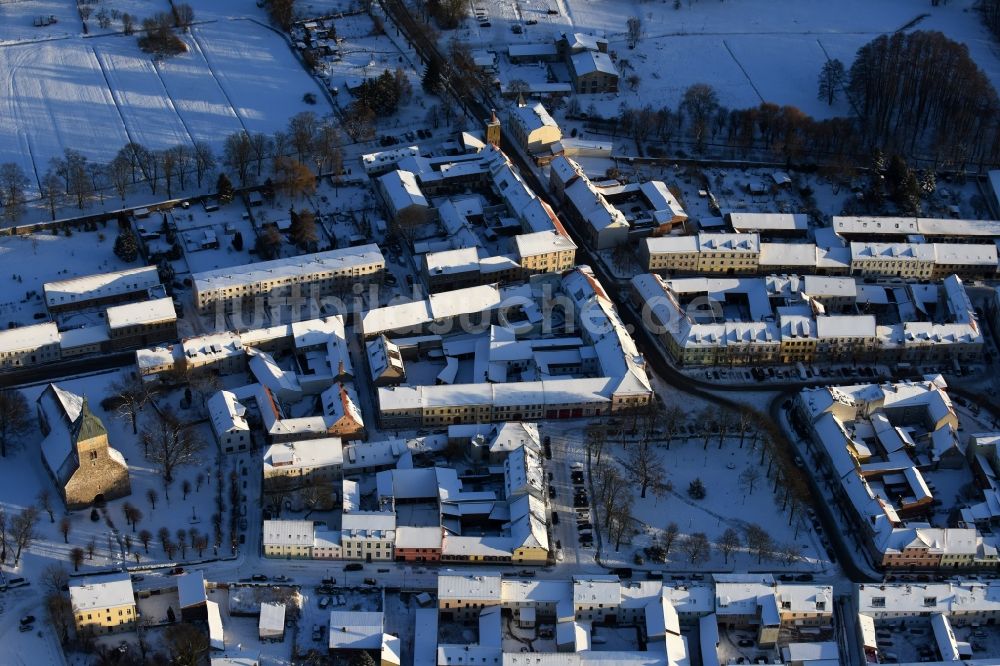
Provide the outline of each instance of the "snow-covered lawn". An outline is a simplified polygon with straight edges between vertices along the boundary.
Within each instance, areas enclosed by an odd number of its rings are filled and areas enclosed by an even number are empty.
[[[751,450],[749,437],[740,450],[738,438],[728,437],[720,450],[717,437],[713,436],[705,449],[701,437],[673,442],[668,450],[663,443],[652,444],[666,473],[665,479],[673,489],[658,496],[650,489],[643,499],[636,484],[630,482],[634,497],[633,516],[642,527],[630,544],[623,543],[618,552],[605,536],[601,560],[608,566],[618,563],[631,566],[634,554],[660,538],[668,524],[676,523],[680,533],[669,553],[666,567],[676,569],[728,570],[743,571],[784,566],[775,559],[758,564],[756,556],[748,552],[745,543],[736,557],[730,556],[728,566],[714,545],[727,528],[734,528],[743,539],[748,525],[757,524],[766,530],[778,547],[793,543],[800,548],[802,560],[790,566],[797,569],[821,566],[828,558],[819,551],[815,536],[809,527],[801,526],[796,536],[795,521],[790,527],[788,510],[782,511],[781,497],[772,492],[774,485],[766,480],[767,463],[760,463],[760,453]],[[689,534],[705,533],[713,545],[709,558],[690,563],[680,545]],[[696,479],[700,479],[708,492],[703,500],[693,499],[687,494],[688,486]],[[760,473],[752,490],[739,482],[740,475],[747,468],[755,469]],[[619,461],[627,458],[619,444],[613,444],[603,454]],[[626,479],[629,472],[621,470]]]
[[[609,39],[609,51],[628,62],[643,81],[636,92],[623,83],[620,94],[580,102],[584,110],[592,101],[599,111],[613,117],[622,101],[630,106],[676,106],[685,88],[700,81],[711,85],[718,91],[720,104],[732,108],[755,106],[762,101],[793,105],[818,118],[847,114],[848,108],[842,101],[832,107],[817,99],[817,76],[827,58],[839,58],[849,68],[859,47],[880,35],[902,29],[938,30],[969,46],[970,53],[995,84],[1000,86],[1000,61],[997,57],[995,40],[982,25],[973,0],[955,0],[932,7],[930,3],[915,4],[907,0],[834,0],[754,0],[723,2],[682,0],[677,11],[672,1],[649,3],[632,0],[538,0],[516,3],[511,0],[477,0],[474,6],[483,10],[492,26],[483,29],[473,17],[455,33],[475,44],[490,45],[503,54],[508,44],[547,42],[565,31],[596,34]],[[634,50],[628,48],[626,20],[631,16],[640,17],[644,34]],[[523,35],[511,32],[513,23],[522,23]],[[547,15],[547,8],[558,9],[560,15]],[[524,25],[531,18],[537,25]],[[446,41],[453,33],[443,33]]]
[[[228,21],[199,25],[192,30],[194,42],[248,132],[264,132],[269,134],[285,128],[288,118],[302,111],[312,111],[321,117],[331,111],[318,85],[303,69],[282,38],[271,30],[251,21]],[[317,98],[317,105],[310,105],[302,100],[305,93],[313,93]]]
[[[11,321],[26,325],[39,322],[32,315],[46,311],[41,299],[42,287],[45,282],[138,266],[138,262],[128,265],[114,255],[113,248],[117,230],[110,225],[93,232],[76,231],[71,237],[39,233],[26,236],[0,237],[0,278],[7,282],[17,275],[17,282],[9,282],[0,297],[0,328],[6,329]],[[35,292],[36,296],[26,300],[27,292]]]
[[[145,458],[142,445],[129,424],[114,412],[109,413],[101,407],[101,400],[109,395],[109,386],[129,369],[56,382],[60,387],[87,397],[91,409],[103,422],[109,433],[110,443],[127,459],[132,492],[130,496],[108,502],[106,514],[123,539],[129,534],[134,542],[132,551],[140,554],[140,565],[168,561],[156,533],[165,526],[176,543],[176,531],[193,529],[213,540],[212,515],[215,511],[216,470],[216,448],[210,427],[205,422],[198,425],[198,433],[206,443],[198,464],[177,467],[173,484],[166,491],[158,468]],[[45,471],[39,453],[41,434],[36,428],[25,440],[20,448],[0,464],[0,504],[9,516],[34,503],[40,490],[48,489],[52,495],[55,522],[44,512],[40,512],[36,541],[22,559],[18,575],[25,575],[33,581],[48,564],[57,563],[72,571],[69,555],[74,546],[84,548],[93,539],[96,546],[93,559],[86,559],[79,571],[137,564],[134,555],[123,556],[107,520],[92,521],[89,509],[66,513],[52,481]],[[122,508],[127,501],[143,513],[136,534],[126,523]],[[58,526],[64,514],[71,520],[70,541],[66,544]],[[32,406],[44,388],[44,384],[22,389]],[[154,534],[147,554],[137,538],[143,528]],[[224,516],[221,555],[228,555],[228,520]],[[229,504],[228,470],[234,461],[226,458],[225,486],[223,490],[224,503]],[[178,394],[157,398],[160,405],[168,402],[177,409]],[[186,559],[177,551],[174,560],[198,559],[198,553],[188,546]],[[140,417],[140,431],[143,423],[152,421],[152,408],[147,407]],[[186,479],[191,483],[192,491],[184,500],[181,486]],[[158,494],[154,509],[146,496],[150,488]],[[207,479],[194,491],[199,472]],[[213,557],[211,542],[203,557]],[[109,551],[109,537],[114,545]]]

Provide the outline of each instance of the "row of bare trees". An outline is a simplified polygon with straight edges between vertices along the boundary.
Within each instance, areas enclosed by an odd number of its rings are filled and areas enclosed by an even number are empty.
[[[616,121],[603,121],[634,140],[640,154],[651,139],[667,144],[680,139],[689,140],[695,153],[704,153],[710,144],[725,148],[729,154],[745,158],[755,155],[790,161],[807,160],[820,163],[867,162],[867,155],[877,148],[960,168],[972,163],[995,164],[1000,160],[1000,102],[991,82],[969,55],[967,47],[937,32],[918,31],[880,36],[860,49],[848,72],[836,59],[824,64],[819,77],[819,97],[832,105],[842,90],[846,93],[855,117],[840,117],[817,121],[796,107],[766,102],[749,109],[728,109],[720,104],[717,92],[707,83],[695,83],[685,91],[677,108],[645,106],[634,108],[621,107]],[[985,15],[1000,26],[1000,2],[992,1]],[[568,114],[584,116],[577,101],[571,99]],[[597,110],[590,108],[585,115],[593,120]]]

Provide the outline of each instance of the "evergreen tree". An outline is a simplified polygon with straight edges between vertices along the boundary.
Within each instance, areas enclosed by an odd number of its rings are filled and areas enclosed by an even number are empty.
[[[437,92],[441,84],[441,74],[440,67],[436,60],[432,59],[428,62],[422,81],[422,88],[428,93],[433,94]]]
[[[220,204],[227,204],[232,201],[234,194],[233,186],[226,174],[222,173],[219,176],[217,183],[217,193]]]
[[[138,255],[138,247],[133,233],[127,229],[123,229],[117,236],[113,250],[115,255],[124,262],[130,263],[136,260]]]

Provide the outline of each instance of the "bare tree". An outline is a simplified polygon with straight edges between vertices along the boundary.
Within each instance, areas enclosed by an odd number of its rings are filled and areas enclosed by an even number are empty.
[[[157,153],[160,165],[160,169],[163,175],[167,198],[172,198],[172,192],[174,177],[178,167],[176,153],[172,147]]]
[[[177,466],[196,461],[205,444],[195,429],[178,418],[168,407],[157,414],[157,424],[143,429],[141,436],[147,451],[147,458],[160,466],[165,482],[169,484],[173,479],[173,473]]]
[[[140,542],[143,546],[146,553],[148,553],[149,544],[152,538],[152,533],[146,529],[142,529],[138,534],[138,538]]]
[[[10,162],[0,165],[0,205],[3,209],[3,219],[9,222],[15,222],[23,213],[26,200],[25,191],[29,182],[22,168],[17,163]]]
[[[138,434],[138,415],[152,397],[151,389],[148,384],[132,374],[128,374],[120,377],[110,385],[111,401],[117,403],[117,416],[131,425],[134,434]]]
[[[85,556],[84,548],[79,547],[75,547],[70,550],[69,558],[74,567],[75,572],[79,572],[79,566],[84,562]]]
[[[692,565],[700,560],[704,560],[710,555],[710,543],[708,538],[705,533],[698,532],[689,535],[681,542],[681,548],[687,557]]]
[[[48,488],[42,488],[37,495],[38,506],[50,516],[50,523],[55,523],[53,503],[51,493]]]
[[[318,121],[314,113],[306,111],[293,116],[289,122],[289,135],[292,145],[297,153],[298,161],[302,162],[310,157],[314,144],[318,126]]]
[[[38,518],[38,510],[33,506],[29,506],[24,509],[11,520],[10,531],[11,536],[15,548],[14,563],[14,567],[18,566],[22,552],[25,548],[29,548],[36,536],[35,529]]]
[[[609,539],[615,542],[615,551],[619,550],[623,539],[631,527],[634,520],[632,513],[633,501],[631,493],[625,493],[619,492],[614,494],[614,500],[611,505],[609,513],[609,522],[608,529]]]
[[[727,528],[717,542],[716,546],[718,550],[724,557],[725,564],[728,564],[728,557],[738,550],[742,543],[738,532],[732,528]]]
[[[676,522],[670,522],[665,529],[661,537],[661,542],[664,549],[665,555],[669,555],[669,553],[680,533],[679,528]]]
[[[87,543],[85,549],[87,554],[88,560],[93,560],[94,555],[96,550],[96,540],[92,537]]]
[[[152,488],[148,488],[146,494],[146,498],[150,505],[151,509],[155,511],[156,503],[159,498],[157,491]]]
[[[65,645],[69,639],[69,628],[72,623],[72,608],[69,600],[65,594],[60,593],[51,593],[45,597],[45,606],[46,616],[49,622],[59,639],[61,644]]]
[[[640,487],[640,497],[645,499],[647,490],[650,486],[662,481],[666,474],[665,470],[659,458],[649,445],[642,443],[629,449],[628,457],[624,465],[631,475],[632,481]]]
[[[680,107],[690,120],[691,130],[696,143],[696,149],[699,153],[704,149],[706,136],[709,128],[709,122],[719,105],[717,94],[709,84],[697,83],[690,86],[685,92]]]
[[[69,580],[69,575],[66,569],[62,565],[56,564],[50,564],[44,568],[39,576],[39,582],[46,594],[61,592],[66,585],[67,587]]]
[[[186,499],[192,488],[191,483],[187,478],[182,483],[182,500],[186,500]]]
[[[31,430],[30,408],[24,394],[15,389],[0,390],[0,456],[5,457],[9,449]]]
[[[130,184],[132,183],[131,174],[131,169],[128,160],[119,153],[108,165],[107,172],[108,178],[113,188],[120,198],[123,203],[128,193]]]
[[[773,556],[774,548],[774,543],[772,538],[768,532],[759,525],[754,523],[746,527],[746,544],[749,550],[758,557],[758,565],[766,558],[768,559]]]
[[[64,516],[60,521],[59,526],[59,532],[63,535],[64,539],[64,543],[68,543],[68,536],[71,531],[72,527],[72,523],[68,517]]]
[[[0,507],[0,563],[6,563],[8,546],[10,545],[10,534],[8,520],[6,513],[2,507]]]
[[[175,534],[177,542],[181,550],[181,555],[182,559],[186,559],[187,541],[187,531],[182,528],[178,528]]]
[[[787,543],[780,546],[777,554],[782,564],[788,567],[801,559],[801,552],[798,546],[794,543]]]
[[[194,11],[190,4],[184,3],[179,3],[177,4],[173,4],[172,8],[176,27],[187,31],[194,21]]]
[[[585,445],[588,457],[588,464],[592,459],[595,464],[600,465],[604,445],[607,437],[606,431],[600,424],[591,424],[586,427],[585,434]]]
[[[642,36],[642,21],[640,17],[636,16],[632,16],[627,19],[627,25],[628,45],[630,49],[634,48]]]
[[[135,19],[131,14],[127,13],[122,13],[121,17],[123,32],[126,36],[130,36],[134,34],[135,26]]]
[[[241,186],[245,186],[248,178],[250,164],[253,158],[253,147],[250,137],[246,131],[242,130],[225,137],[223,159],[225,165],[237,174]]]
[[[760,470],[751,465],[745,468],[739,475],[739,484],[749,496],[753,493],[754,487],[757,482],[760,478]]]
[[[262,133],[255,133],[249,136],[250,147],[252,155],[256,168],[256,175],[259,179],[261,175],[263,162],[271,150],[271,141],[269,137]]]
[[[51,219],[55,221],[57,208],[62,205],[64,196],[62,186],[62,182],[58,175],[50,168],[43,177],[40,183],[40,192],[42,198],[49,210]]]
[[[163,636],[163,642],[170,656],[170,663],[179,666],[196,666],[202,663],[210,648],[208,636],[200,629],[186,622],[169,625],[165,630]]]
[[[203,141],[196,141],[193,145],[193,154],[195,170],[197,181],[197,186],[201,188],[204,176],[216,166],[216,160],[212,149],[210,145]]]

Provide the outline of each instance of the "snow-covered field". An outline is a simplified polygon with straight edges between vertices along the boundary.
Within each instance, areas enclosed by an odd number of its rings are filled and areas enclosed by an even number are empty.
[[[581,99],[582,108],[593,102],[599,111],[613,115],[621,104],[677,107],[684,90],[693,83],[706,82],[718,91],[720,104],[732,108],[754,106],[763,101],[792,105],[819,119],[847,113],[844,102],[830,106],[817,99],[817,75],[826,58],[839,58],[849,68],[857,49],[879,35],[903,29],[937,30],[968,45],[973,58],[999,88],[1000,66],[994,39],[982,25],[973,0],[956,0],[936,6],[904,0],[752,0],[724,2],[682,0],[676,11],[672,1],[648,3],[631,0],[556,0],[514,3],[510,0],[477,0],[473,5],[486,13],[491,26],[484,29],[471,17],[457,34],[475,44],[495,44],[500,52],[507,44],[550,41],[563,32],[593,33],[609,39],[609,50],[620,59],[627,59],[642,82],[635,92],[622,84],[620,94]],[[641,18],[644,34],[634,50],[627,49],[626,21],[631,15]],[[511,24],[522,23],[524,34],[512,34]],[[559,11],[559,15],[547,15],[549,7]],[[537,20],[537,25],[525,26],[526,20]]]
[[[307,109],[321,116],[331,111],[317,84],[302,68],[281,36],[263,25],[250,20],[221,20],[197,25],[185,38],[190,52],[158,63],[138,49],[135,38],[118,35],[89,39],[75,38],[0,47],[0,71],[6,84],[0,99],[0,162],[14,161],[36,178],[44,174],[50,160],[69,148],[82,152],[90,159],[107,163],[129,139],[156,150],[195,140],[208,141],[218,152],[226,135],[239,130],[270,133],[285,126],[291,116]],[[18,38],[17,23],[7,24],[0,17],[0,42]],[[311,106],[302,101],[304,93],[315,93],[318,103]],[[0,13],[9,6],[0,4]]]

